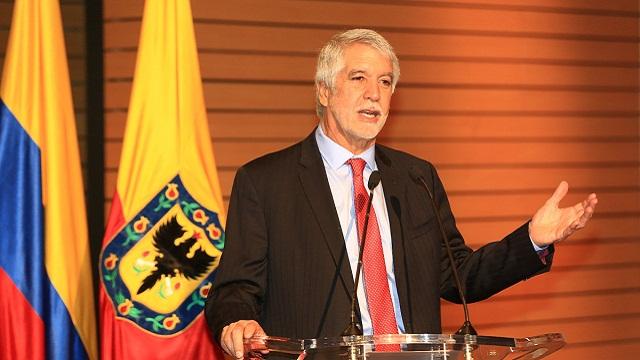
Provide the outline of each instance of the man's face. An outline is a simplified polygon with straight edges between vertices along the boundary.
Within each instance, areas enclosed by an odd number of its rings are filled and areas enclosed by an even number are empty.
[[[389,112],[392,89],[393,71],[392,64],[388,57],[374,48],[364,44],[356,43],[344,49],[343,54],[344,67],[337,75],[335,81],[335,89],[331,90],[325,86],[320,87],[320,103],[326,107],[324,119],[321,119],[325,133],[336,142],[356,154],[361,153],[374,143],[376,137],[383,127]]]

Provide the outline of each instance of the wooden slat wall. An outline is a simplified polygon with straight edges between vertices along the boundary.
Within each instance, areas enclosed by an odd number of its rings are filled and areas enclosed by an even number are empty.
[[[561,331],[570,344],[553,359],[586,359],[621,358],[640,351],[640,239],[639,6],[637,1],[558,0],[354,1],[329,0],[319,1],[243,0],[221,1],[191,0],[212,138],[226,204],[234,174],[239,165],[264,153],[283,148],[304,137],[315,125],[313,79],[316,50],[335,32],[352,27],[374,27],[393,43],[401,60],[402,77],[392,104],[392,114],[380,141],[435,162],[447,188],[460,227],[473,248],[499,238],[529,218],[563,178],[573,186],[564,204],[572,204],[593,190],[600,194],[598,213],[588,228],[559,247],[552,273],[529,280],[471,308],[476,329],[487,335],[524,336]],[[134,66],[143,1],[105,0],[105,78],[106,129],[105,192],[108,202],[114,190]],[[445,331],[454,331],[461,323],[460,307],[443,303]]]
[[[9,33],[9,30],[11,22],[11,17],[13,6],[13,1],[7,2],[3,0],[0,0],[0,76],[2,72]]]

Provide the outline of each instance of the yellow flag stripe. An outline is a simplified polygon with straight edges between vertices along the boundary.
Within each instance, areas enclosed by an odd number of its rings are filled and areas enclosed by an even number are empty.
[[[204,206],[218,214],[224,225],[222,198],[211,143],[207,121],[191,11],[188,1],[146,1],[134,80],[117,183],[117,190],[122,202],[124,217],[128,220],[148,203],[151,198],[178,173],[193,197]]]
[[[28,134],[41,150],[42,186],[42,200],[45,211],[45,268],[50,281],[64,303],[90,358],[97,359],[97,347],[91,265],[86,221],[85,204],[76,131],[59,5],[57,0],[15,0],[11,31],[0,90],[0,96]]]

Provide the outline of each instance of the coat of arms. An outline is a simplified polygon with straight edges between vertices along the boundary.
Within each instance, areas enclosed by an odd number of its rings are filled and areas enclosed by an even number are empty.
[[[159,335],[172,335],[186,328],[202,311],[206,297],[211,288],[216,269],[224,246],[224,235],[217,214],[203,207],[193,199],[183,186],[181,179],[177,176],[108,243],[101,255],[101,277],[108,295],[116,309],[117,317],[131,321],[144,329]]]

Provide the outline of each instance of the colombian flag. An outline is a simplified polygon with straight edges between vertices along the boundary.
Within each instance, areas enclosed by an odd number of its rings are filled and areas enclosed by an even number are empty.
[[[95,328],[94,303],[83,188],[74,116],[58,0],[16,0],[0,90],[0,224],[0,359],[97,359]]]
[[[209,135],[190,6],[189,1],[149,0],[145,5],[135,73],[116,186],[100,259],[100,299],[103,359],[223,359],[221,353],[212,343],[202,311],[224,246],[222,199]]]

